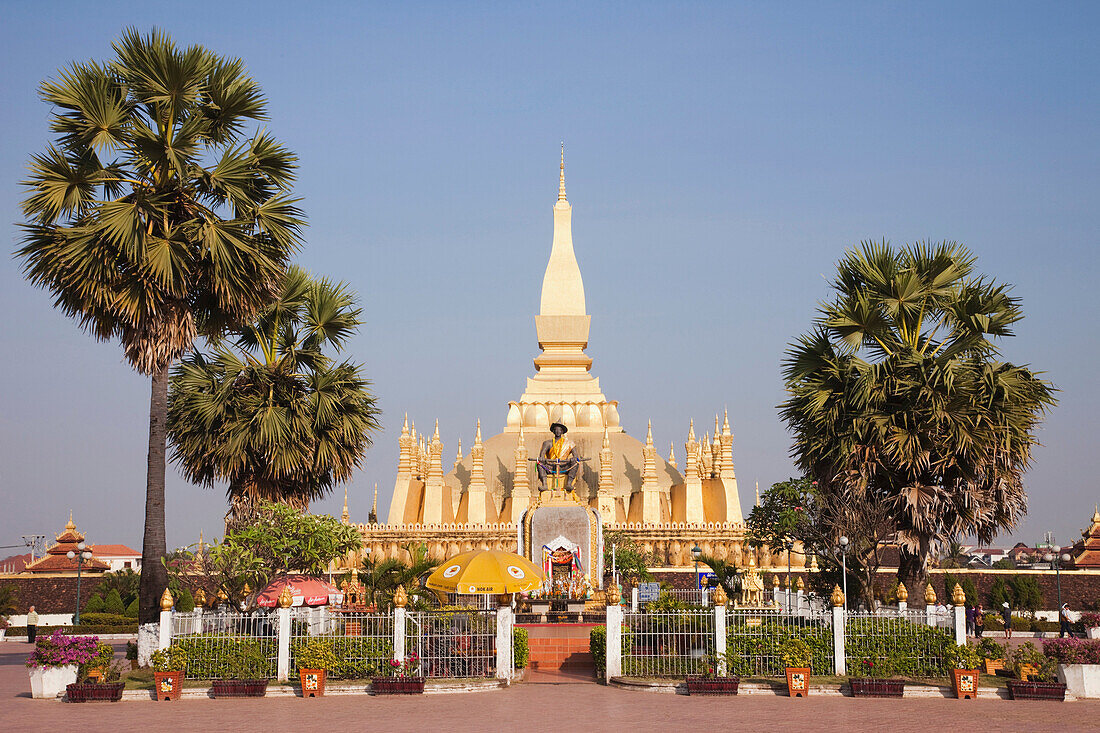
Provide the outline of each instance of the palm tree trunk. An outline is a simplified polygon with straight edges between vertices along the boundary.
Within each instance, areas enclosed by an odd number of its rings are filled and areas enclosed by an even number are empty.
[[[927,564],[923,557],[902,550],[899,560],[898,580],[904,584],[909,594],[910,602],[913,607],[924,607],[924,593],[928,575]]]
[[[139,624],[158,621],[160,608],[160,599],[168,583],[167,572],[161,561],[166,553],[165,508],[166,439],[167,397],[170,367],[166,366],[153,374],[151,389],[145,518],[140,589],[139,594]]]

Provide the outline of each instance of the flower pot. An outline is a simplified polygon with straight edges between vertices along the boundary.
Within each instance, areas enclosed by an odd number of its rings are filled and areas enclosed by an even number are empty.
[[[1064,700],[1067,685],[1063,683],[1035,682],[1011,679],[1007,681],[1009,698],[1013,700]]]
[[[423,694],[425,677],[377,677],[372,679],[372,683],[371,687],[374,694]]]
[[[32,698],[55,698],[65,691],[67,686],[76,682],[78,665],[65,665],[56,667],[34,667],[29,669]]]
[[[1077,698],[1100,698],[1100,664],[1059,664],[1057,668],[1058,681],[1067,685],[1067,691]]]
[[[1086,629],[1086,637],[1090,639],[1100,639],[1100,627],[1090,627]]]
[[[170,700],[178,700],[182,689],[182,680],[184,675],[182,671],[154,671],[156,698],[159,701]]]
[[[998,670],[1002,670],[1004,666],[1003,660],[999,659],[984,659],[984,670],[987,675],[995,675]]]
[[[901,680],[871,678],[849,678],[849,684],[854,697],[889,697],[898,698],[903,697],[905,681]]]
[[[686,686],[689,695],[736,695],[739,683],[739,677],[712,677],[708,678],[698,675],[688,675],[686,679]]]
[[[804,668],[786,667],[785,672],[789,697],[794,697],[798,696],[803,697],[807,696],[809,691],[809,680],[811,672],[811,668]]]
[[[1038,668],[1033,665],[1027,664],[1022,664],[1017,671],[1017,677],[1021,680],[1030,680],[1032,676],[1037,676],[1039,672]]]
[[[299,669],[300,678],[303,698],[308,697],[319,697],[324,695],[324,691],[326,675],[326,671],[322,669]]]
[[[268,679],[240,679],[216,680],[212,681],[213,694],[215,698],[263,697],[267,694]]]
[[[117,702],[121,700],[125,684],[123,681],[116,682],[90,682],[69,684],[66,688],[66,699],[70,702],[104,701]]]
[[[954,669],[953,674],[954,688],[957,699],[972,699],[977,697],[977,692],[979,676],[979,670],[975,669]]]

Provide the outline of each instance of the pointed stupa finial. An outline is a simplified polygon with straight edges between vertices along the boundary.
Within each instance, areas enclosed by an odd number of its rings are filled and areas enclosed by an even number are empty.
[[[607,426],[605,425],[603,434],[602,447],[604,449],[610,449],[610,445],[609,432]]]
[[[653,446],[652,425],[651,419],[648,424],[647,430],[646,445],[649,446]]]
[[[404,415],[404,420],[403,427],[401,433],[403,435],[407,435],[409,432],[409,423],[407,411]]]
[[[372,514],[376,516],[377,514],[377,507],[378,485],[376,481],[374,484],[373,500],[372,507]]]
[[[722,430],[722,435],[729,435],[731,430],[730,429],[728,414],[728,406],[724,411],[724,418]]]
[[[482,443],[482,439],[480,419],[478,418],[477,420],[475,438],[475,445],[479,447]]]
[[[1092,520],[1095,523],[1100,523],[1100,505],[1094,505],[1094,514]]]
[[[342,524],[349,524],[348,496],[348,488],[345,484],[343,506],[341,517]]]
[[[694,431],[694,423],[692,418],[689,423],[689,430],[688,441],[691,442],[697,440]]]
[[[564,141],[561,144],[561,158],[559,180],[559,192],[558,201],[567,201],[566,194],[564,170]]]
[[[458,440],[457,454],[456,455],[455,462],[456,464],[462,461],[463,457],[462,448],[462,443],[460,437]]]
[[[203,531],[204,530],[200,529],[199,543],[200,551],[204,544],[204,540]]]
[[[439,424],[438,417],[435,421],[435,425],[434,432],[432,437],[433,441],[439,439]]]
[[[668,458],[667,463],[675,468],[677,467],[674,450],[674,444],[670,442],[670,449]]]
[[[720,434],[719,427],[719,417],[716,413],[714,423],[714,436],[716,437]]]
[[[760,506],[759,484],[756,480],[755,485],[756,506]]]
[[[75,525],[73,519],[73,513],[71,509],[69,519],[65,527],[66,530],[75,530]]]

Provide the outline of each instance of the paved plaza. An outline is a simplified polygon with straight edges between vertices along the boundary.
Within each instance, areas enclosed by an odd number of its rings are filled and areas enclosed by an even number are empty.
[[[621,690],[600,685],[583,676],[537,673],[509,689],[463,694],[400,697],[348,696],[314,699],[285,698],[69,704],[31,699],[24,659],[30,647],[23,643],[0,642],[0,731],[136,731],[215,730],[254,731],[368,731],[605,730],[626,731],[717,730],[758,731],[851,731],[874,730],[905,731],[1096,731],[1100,720],[1100,701],[1056,702],[1013,702],[1002,700],[903,699],[897,700],[826,697],[795,699],[767,695],[709,698]]]

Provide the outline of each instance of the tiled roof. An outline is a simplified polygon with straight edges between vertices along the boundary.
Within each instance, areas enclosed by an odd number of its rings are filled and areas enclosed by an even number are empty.
[[[26,567],[24,571],[33,573],[42,572],[60,572],[67,571],[76,572],[78,568],[76,559],[69,559],[66,555],[50,554]],[[105,571],[110,569],[109,565],[93,557],[92,559],[84,561],[82,568],[83,572],[96,571]]]
[[[98,544],[92,545],[87,548],[92,551],[94,555],[101,557],[116,556],[135,556],[140,557],[142,553],[124,544]]]

